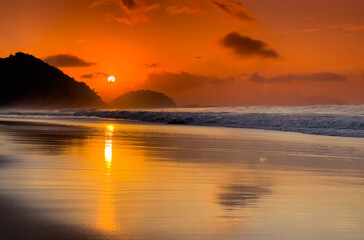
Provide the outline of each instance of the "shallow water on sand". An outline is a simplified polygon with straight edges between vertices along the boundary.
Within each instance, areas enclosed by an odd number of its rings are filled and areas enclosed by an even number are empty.
[[[268,239],[361,239],[364,235],[364,139],[317,136],[282,132],[205,127],[148,125],[137,123],[103,120],[52,119],[43,120],[1,119],[0,125],[0,213],[4,216],[0,222],[0,234],[7,239],[22,238],[39,239],[43,237],[54,238],[55,234],[61,239],[73,238],[108,239]]]

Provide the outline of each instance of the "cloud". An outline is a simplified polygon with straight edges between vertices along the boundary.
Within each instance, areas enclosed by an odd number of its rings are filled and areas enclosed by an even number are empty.
[[[119,0],[90,0],[90,4],[89,7],[91,8],[104,5],[106,4],[113,3],[117,2]]]
[[[200,13],[206,10],[206,3],[211,6],[228,15],[242,21],[249,22],[256,21],[251,15],[247,9],[244,4],[237,0],[169,0],[173,4],[166,7],[166,11],[173,15],[177,14],[186,13]]]
[[[239,20],[249,22],[256,21],[251,15],[244,5],[240,1],[236,0],[178,0],[170,0],[173,4],[166,7],[166,11],[172,14],[191,13],[201,13],[206,9],[205,5],[207,4],[212,6],[224,13]]]
[[[329,72],[321,72],[323,73],[303,74],[296,74],[280,75],[268,78],[262,76],[257,73],[252,74],[250,78],[249,77],[249,81],[259,83],[280,83],[296,81],[305,81],[324,82],[343,81],[347,81],[348,77],[345,75],[338,74]]]
[[[173,4],[167,6],[166,9],[167,12],[173,15],[181,14],[184,13],[188,13],[190,14],[195,13],[199,13],[204,11],[205,10],[205,6],[203,4],[204,1],[188,0],[171,0],[169,1]]]
[[[308,16],[304,18],[304,21],[310,21],[318,19],[318,17],[314,16]]]
[[[177,73],[164,72],[156,73],[152,73],[148,75],[147,79],[142,86],[144,88],[154,90],[169,92],[176,92],[201,87],[208,85],[223,85],[234,81],[236,79],[233,77],[223,78],[219,78],[211,76],[196,75],[185,72],[181,71],[183,72]]]
[[[85,74],[80,77],[82,78],[86,78],[90,79],[93,78],[94,74],[90,73],[92,74]]]
[[[364,29],[364,24],[342,24],[340,25],[333,25],[328,28],[333,29],[341,29],[347,31],[363,31]]]
[[[255,21],[255,20],[249,13],[245,6],[240,2],[236,0],[209,0],[208,2],[227,14],[236,18],[240,20],[247,21]]]
[[[69,54],[61,54],[57,55],[49,56],[43,60],[49,64],[59,67],[88,67],[96,64],[97,63],[89,62],[88,62],[76,56]]]
[[[244,5],[238,0],[170,0],[160,1],[160,3],[149,3],[152,1],[144,0],[88,0],[91,2],[90,7],[97,7],[97,6],[113,4],[117,3],[122,9],[124,13],[124,16],[116,16],[108,14],[107,18],[112,19],[121,23],[132,25],[136,23],[149,22],[149,14],[152,10],[161,9],[172,15],[183,14],[181,13],[199,14],[205,11],[208,6],[212,7],[236,19],[246,22],[251,22],[256,21],[251,15]]]
[[[118,2],[120,6],[124,11],[127,15],[124,17],[116,17],[114,18],[116,21],[130,25],[132,25],[136,23],[147,22],[149,21],[149,16],[146,14],[151,11],[159,8],[161,6],[157,3],[147,5],[146,1],[138,0],[120,0]]]
[[[97,72],[95,73],[85,74],[80,77],[82,78],[86,78],[90,79],[98,77],[107,77],[111,75],[103,72]]]
[[[121,0],[120,3],[120,4],[124,6],[128,9],[130,10],[134,10],[134,9],[138,8],[138,4],[134,1],[136,0]]]
[[[145,64],[144,66],[147,68],[156,68],[160,66],[160,64],[158,63],[154,63],[150,64]]]
[[[350,25],[345,27],[345,30],[350,31],[360,31],[364,30],[364,24],[360,24],[362,25]]]
[[[268,45],[262,41],[253,39],[249,37],[240,35],[240,34],[236,32],[232,32],[228,34],[225,37],[219,41],[221,45],[232,50],[238,55],[244,57],[255,56],[259,56],[265,58],[276,58],[280,55],[274,50],[268,47]]]
[[[320,28],[307,28],[300,31],[303,33],[307,33],[316,32],[320,30]]]

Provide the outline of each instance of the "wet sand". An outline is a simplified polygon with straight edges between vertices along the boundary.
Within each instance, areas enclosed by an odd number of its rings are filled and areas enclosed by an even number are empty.
[[[76,226],[69,224],[58,223],[54,221],[50,221],[46,219],[39,218],[37,215],[37,210],[32,209],[29,207],[22,206],[22,204],[19,200],[10,198],[6,196],[0,195],[0,231],[1,239],[54,239],[58,240],[79,239],[111,239],[106,234],[96,230],[81,226]]]
[[[360,239],[364,233],[364,191],[362,187],[364,183],[364,140],[359,138],[327,137],[269,131],[203,127],[169,126],[91,119],[0,119],[0,234],[2,239],[211,239]]]

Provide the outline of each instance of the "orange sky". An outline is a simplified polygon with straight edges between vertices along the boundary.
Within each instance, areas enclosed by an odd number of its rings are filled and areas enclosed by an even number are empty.
[[[178,104],[227,105],[282,104],[286,105],[324,103],[331,102],[364,103],[364,14],[364,0],[244,0],[93,0],[13,0],[0,2],[0,57],[6,57],[12,53],[22,51],[47,60],[78,81],[84,81],[108,101],[130,90],[142,88],[161,91],[175,99]],[[107,82],[107,75],[114,75],[117,81],[113,84]]]

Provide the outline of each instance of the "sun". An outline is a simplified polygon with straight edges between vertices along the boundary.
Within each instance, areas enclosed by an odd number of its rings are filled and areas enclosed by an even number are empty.
[[[108,82],[113,83],[115,82],[115,77],[113,76],[109,76],[108,78]]]

